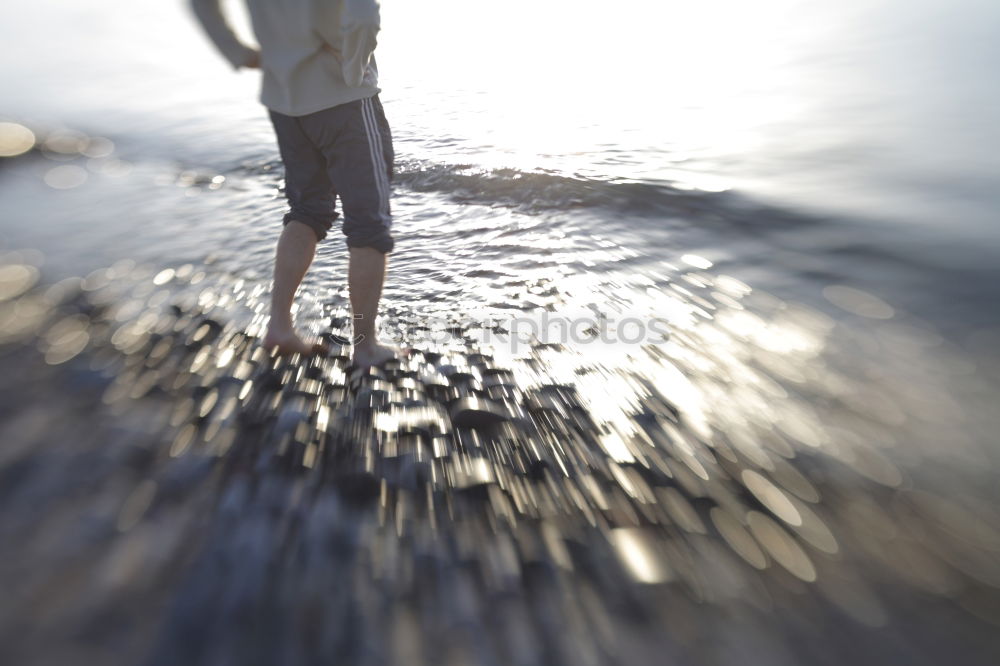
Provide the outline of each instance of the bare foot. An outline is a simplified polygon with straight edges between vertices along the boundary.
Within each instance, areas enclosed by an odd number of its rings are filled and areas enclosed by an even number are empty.
[[[375,344],[369,344],[365,345],[355,345],[353,357],[354,364],[361,368],[380,365],[388,361],[396,358],[402,354],[401,350],[391,346]]]
[[[328,350],[325,346],[317,342],[309,342],[298,336],[294,330],[273,331],[269,328],[263,339],[262,343],[266,350],[277,349],[278,355],[300,354],[304,356],[311,356],[315,354],[325,354]]]

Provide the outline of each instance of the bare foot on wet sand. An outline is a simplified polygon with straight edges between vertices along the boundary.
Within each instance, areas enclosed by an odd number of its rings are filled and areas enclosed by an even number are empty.
[[[312,342],[304,340],[292,329],[273,330],[269,327],[262,341],[265,350],[277,349],[279,355],[301,354],[303,356],[311,356],[317,354],[323,354],[328,351],[326,347],[318,342]]]
[[[359,368],[363,368],[380,365],[390,360],[397,358],[404,353],[397,348],[391,346],[376,344],[364,344],[362,345],[355,345],[353,357],[354,364]]]

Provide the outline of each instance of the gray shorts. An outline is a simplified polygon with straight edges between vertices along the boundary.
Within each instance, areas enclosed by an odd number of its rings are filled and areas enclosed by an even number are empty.
[[[285,171],[285,192],[290,208],[284,219],[284,224],[294,220],[308,225],[322,241],[338,216],[335,201],[339,195],[343,217],[342,229],[349,247],[371,247],[385,253],[392,251],[395,242],[391,234],[390,195],[394,154],[391,135],[378,95],[294,118],[269,109]]]

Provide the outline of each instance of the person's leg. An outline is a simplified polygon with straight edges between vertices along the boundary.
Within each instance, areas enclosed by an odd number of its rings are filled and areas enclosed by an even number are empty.
[[[263,341],[266,348],[276,348],[280,354],[298,353],[306,355],[320,351],[324,348],[313,340],[303,340],[294,330],[291,313],[295,294],[314,257],[317,242],[323,239],[336,217],[334,206],[335,193],[328,177],[325,157],[303,129],[302,119],[290,117],[272,111],[270,115],[275,131],[285,171],[285,191],[290,208],[283,221],[284,225],[276,250],[269,322]]]
[[[387,255],[395,247],[391,231],[390,200],[393,153],[389,128],[376,97],[337,107],[336,118],[338,129],[334,139],[321,147],[328,159],[330,180],[340,195],[344,220],[343,229],[350,250],[349,277],[350,298],[354,317],[354,361],[358,366],[376,365],[396,356],[397,350],[378,343],[376,331],[376,317],[387,265]]]
[[[280,236],[276,251],[271,299],[270,317],[263,343],[266,348],[277,348],[280,353],[298,353],[307,355],[318,351],[316,343],[304,341],[294,330],[291,314],[291,309],[295,294],[314,257],[318,238],[312,228],[303,223],[292,220],[286,224]]]
[[[349,283],[350,297],[354,320],[354,348],[355,362],[359,365],[373,365],[394,357],[396,350],[378,343],[376,328],[377,311],[387,267],[387,255],[370,247],[354,247],[350,249],[349,272]]]

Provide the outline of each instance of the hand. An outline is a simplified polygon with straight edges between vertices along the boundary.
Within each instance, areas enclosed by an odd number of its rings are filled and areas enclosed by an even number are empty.
[[[246,68],[255,69],[260,69],[260,52],[254,49],[247,57],[244,62],[242,66]]]

